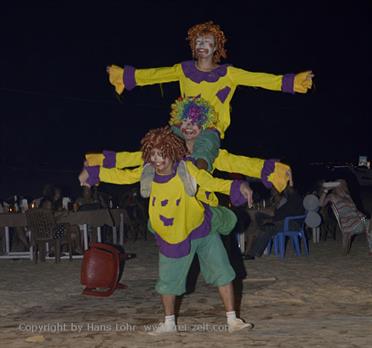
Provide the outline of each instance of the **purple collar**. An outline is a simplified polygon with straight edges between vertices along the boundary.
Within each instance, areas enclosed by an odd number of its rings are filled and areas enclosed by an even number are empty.
[[[190,79],[194,82],[199,83],[203,81],[210,82],[214,82],[218,81],[219,78],[225,76],[227,72],[227,67],[230,65],[226,64],[221,65],[209,72],[205,72],[197,69],[196,64],[195,66],[195,61],[191,60],[193,61],[186,61],[181,63],[182,69],[186,77]]]
[[[177,172],[177,168],[179,163],[177,162],[175,162],[173,168],[172,173],[168,175],[160,175],[155,172],[154,181],[154,182],[159,183],[165,183],[169,181],[175,176]]]

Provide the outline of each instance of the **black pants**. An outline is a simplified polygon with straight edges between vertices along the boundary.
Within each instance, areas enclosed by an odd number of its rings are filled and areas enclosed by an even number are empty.
[[[263,253],[266,248],[267,245],[271,238],[273,238],[282,228],[283,223],[281,220],[280,222],[272,223],[265,224],[260,227],[259,232],[249,251],[248,252],[249,255],[254,256],[262,256]]]

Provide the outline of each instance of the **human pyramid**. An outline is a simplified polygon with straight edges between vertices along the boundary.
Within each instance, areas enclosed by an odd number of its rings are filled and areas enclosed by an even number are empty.
[[[257,87],[290,93],[306,93],[312,86],[312,71],[307,71],[297,74],[277,75],[251,72],[225,64],[219,64],[221,58],[226,58],[225,44],[226,38],[220,27],[211,21],[191,27],[188,32],[188,39],[192,52],[193,60],[183,62],[170,67],[139,69],[129,66],[119,67],[113,64],[107,68],[110,82],[119,95],[138,86],[179,81],[181,97],[172,104],[169,126],[151,130],[142,138],[140,152],[122,152],[104,151],[98,154],[86,154],[84,168],[79,177],[81,184],[90,186],[105,182],[117,184],[132,184],[140,181],[141,195],[149,198],[149,228],[153,233],[159,248],[159,277],[156,286],[164,307],[165,319],[151,334],[173,333],[177,331],[175,308],[176,297],[185,293],[187,276],[194,256],[198,256],[201,270],[206,282],[217,287],[226,311],[228,330],[232,332],[254,327],[253,325],[235,316],[233,282],[235,276],[219,234],[228,235],[234,227],[237,218],[229,208],[219,206],[215,191],[228,195],[233,205],[247,203],[250,208],[253,202],[251,189],[246,181],[218,179],[212,176],[213,170],[237,173],[260,179],[266,187],[273,187],[281,193],[292,179],[290,167],[276,160],[267,160],[231,154],[219,146],[230,123],[230,101],[238,85]]]

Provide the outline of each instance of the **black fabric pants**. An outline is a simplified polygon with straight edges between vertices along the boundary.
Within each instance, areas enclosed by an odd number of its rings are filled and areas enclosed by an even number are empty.
[[[280,222],[265,224],[261,226],[259,232],[248,253],[251,256],[262,256],[263,253],[267,245],[271,238],[275,236],[282,228],[283,223],[281,220]]]

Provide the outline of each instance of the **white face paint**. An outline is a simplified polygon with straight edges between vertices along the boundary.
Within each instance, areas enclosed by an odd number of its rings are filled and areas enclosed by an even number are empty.
[[[197,137],[198,137],[201,132],[201,128],[195,123],[194,124],[190,118],[186,118],[188,119],[182,121],[182,123],[180,127],[180,129],[186,141],[189,140],[193,140]]]
[[[156,173],[162,175],[167,175],[172,174],[172,167],[173,163],[170,159],[166,157],[164,158],[159,148],[153,148],[150,153],[150,162],[155,169]]]
[[[213,54],[216,50],[215,37],[211,34],[206,34],[204,35],[198,36],[196,39],[195,46],[195,50],[198,58],[206,58],[212,56],[213,56]]]

